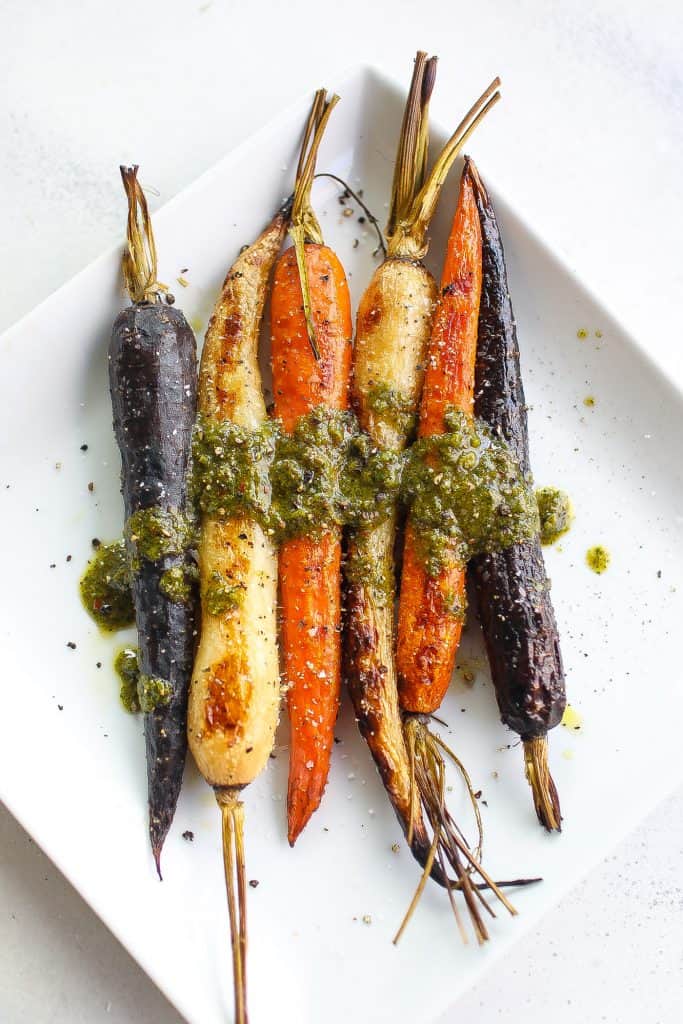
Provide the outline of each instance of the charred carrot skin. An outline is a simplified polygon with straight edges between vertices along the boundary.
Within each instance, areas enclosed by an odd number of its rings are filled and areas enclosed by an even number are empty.
[[[470,572],[476,588],[478,608],[502,721],[524,739],[527,771],[532,787],[540,766],[534,767],[532,754],[547,758],[543,744],[548,730],[560,723],[566,704],[565,683],[557,627],[539,537],[499,552],[477,556],[470,563]],[[475,383],[475,413],[511,446],[525,474],[530,472],[528,425],[515,320],[509,293],[503,243],[489,195],[471,163],[477,206],[481,223],[483,277]],[[538,793],[534,787],[537,814],[546,828],[560,830],[559,802],[548,774],[551,790],[545,807],[539,806]]]
[[[188,465],[196,403],[196,345],[194,336],[181,311],[159,303],[134,305],[123,311],[115,321],[109,351],[109,368],[114,427],[122,458],[122,489],[127,518],[144,508],[159,507],[170,511],[188,508]],[[182,782],[187,747],[186,712],[195,634],[196,598],[194,587],[188,603],[176,604],[159,589],[163,573],[170,568],[188,568],[188,554],[169,555],[156,562],[142,560],[133,584],[141,672],[164,679],[170,684],[171,699],[146,714],[144,723],[147,759],[150,839],[158,867],[162,845],[170,828]]]
[[[317,535],[292,537],[280,545],[279,569],[283,671],[291,729],[288,793],[288,839],[292,846],[321,801],[327,780],[340,696],[341,666],[341,530],[336,526]],[[294,246],[285,251],[276,267],[271,303],[274,412],[286,432],[291,433],[299,419],[319,407],[337,410],[347,409],[352,331],[349,290],[344,271],[334,252],[324,245],[307,243],[304,250],[311,303],[311,312],[319,358],[315,359],[309,339],[299,272]]]
[[[247,1024],[246,954],[247,950],[244,814],[241,793],[267,763],[277,727],[280,695],[276,621],[277,557],[273,539],[254,516],[246,513],[227,517],[204,514],[199,545],[199,570],[203,605],[200,643],[196,653],[188,710],[189,745],[199,770],[212,788],[221,811],[223,856],[230,923],[234,987],[234,1024]],[[258,362],[258,343],[269,278],[287,230],[290,209],[286,203],[253,244],[240,254],[227,275],[208,327],[200,366],[199,385],[199,411],[206,422],[218,427],[224,420],[251,432],[266,424],[267,416]],[[244,598],[223,611],[208,607],[207,592],[215,573]]]
[[[108,351],[109,379],[114,431],[121,455],[121,486],[126,518],[156,509],[162,514],[185,517],[190,507],[188,489],[191,439],[197,401],[195,337],[182,312],[160,301],[161,288],[156,279],[156,250],[146,200],[134,166],[120,169],[128,201],[127,251],[123,260],[124,279],[132,304],[121,312],[114,323]],[[196,632],[197,593],[193,586],[184,603],[176,603],[163,590],[162,579],[166,570],[186,571],[192,562],[187,546],[154,559],[138,557],[134,535],[126,530],[130,564],[137,563],[132,585],[138,641],[140,670],[144,675],[162,680],[168,688],[168,698],[144,715],[148,787],[149,835],[159,875],[161,850],[171,824],[181,788],[187,749],[186,723],[188,691]]]
[[[453,408],[472,415],[474,395],[474,370],[481,285],[481,232],[470,172],[467,162],[461,181],[459,198],[446,253],[438,303],[431,334],[420,410],[419,437],[445,433],[445,413]],[[409,519],[405,535],[398,622],[397,663],[401,709],[411,713],[434,713],[440,706],[449,684],[462,629],[466,601],[465,570],[455,558],[436,575],[429,575],[419,554],[419,546]]]
[[[419,809],[412,798],[410,764],[403,735],[396,680],[394,621],[395,578],[394,555],[397,514],[396,508],[385,521],[351,531],[348,539],[345,632],[347,637],[345,675],[361,733],[366,740],[394,810],[419,864],[426,865],[431,844]],[[352,403],[362,426],[378,444],[400,453],[411,438],[407,422],[399,423],[377,411],[370,397],[379,385],[388,386],[401,397],[405,412],[416,414],[423,380],[423,365],[436,299],[436,283],[420,261],[389,258],[377,269],[361,301],[357,317]],[[371,568],[381,586],[359,579],[349,567],[360,564]],[[435,878],[439,873],[436,863],[432,871]]]
[[[438,294],[437,284],[422,262],[427,249],[426,234],[446,175],[461,146],[500,97],[496,78],[466,114],[426,175],[428,105],[434,81],[436,59],[417,54],[399,142],[387,230],[388,256],[375,273],[359,307],[354,356],[353,404],[361,425],[377,444],[400,452],[412,438],[411,417],[418,411],[425,361]],[[346,604],[347,661],[346,672],[357,719],[412,851],[425,870],[417,894],[421,892],[428,873],[443,884],[445,859],[453,869],[471,908],[471,883],[457,847],[462,838],[451,834],[452,820],[440,798],[433,798],[439,784],[426,765],[436,763],[436,740],[429,745],[423,734],[416,738],[415,718],[403,720],[399,704],[394,622],[394,551],[397,521],[396,510],[381,523],[352,530],[348,540]],[[486,937],[485,927],[474,907],[478,936]],[[431,840],[425,823],[428,816],[433,833]],[[392,407],[399,416],[384,412]],[[470,865],[477,861],[468,851]]]
[[[201,594],[204,600],[200,641],[196,652],[189,704],[188,727],[190,747],[205,780],[216,787],[243,787],[253,780],[267,762],[277,725],[280,693],[277,648],[276,600],[277,588],[277,559],[274,542],[257,520],[245,514],[222,519],[205,513],[202,517],[198,549]],[[268,421],[257,358],[259,331],[271,273],[286,232],[289,210],[281,210],[258,238],[234,263],[226,277],[207,330],[200,366],[198,410],[206,422],[215,424],[227,421],[254,431]],[[206,607],[206,593],[215,572],[244,599],[219,614],[210,614]]]

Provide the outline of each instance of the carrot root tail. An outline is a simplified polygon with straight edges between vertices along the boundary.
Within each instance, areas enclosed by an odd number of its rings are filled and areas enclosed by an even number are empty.
[[[216,799],[221,810],[222,824],[222,840],[225,880],[229,912],[234,990],[234,1012],[235,1024],[248,1024],[246,965],[247,941],[246,910],[246,880],[244,846],[244,806],[233,788],[215,788]]]
[[[316,810],[320,805],[324,790],[324,783],[322,786],[316,782],[312,782],[307,786],[301,784],[301,778],[290,779],[288,791],[287,810],[288,840],[290,847],[294,846],[299,836]]]
[[[556,831],[560,833],[562,818],[559,797],[549,769],[548,760],[548,746],[547,735],[523,740],[526,779],[531,787],[536,813],[539,821],[548,832]]]
[[[451,906],[463,941],[467,943],[467,932],[455,898],[455,892],[461,892],[477,942],[482,945],[489,937],[482,911],[496,915],[482,893],[487,890],[495,896],[513,916],[516,910],[497,884],[481,865],[483,830],[480,812],[471,781],[462,763],[438,735],[431,732],[422,716],[407,715],[404,721],[404,734],[410,761],[414,808],[421,810],[431,827],[432,839],[430,853],[414,896],[394,939],[394,943],[398,942],[410,919],[423,891],[435,860],[441,866]],[[446,780],[445,755],[455,764],[462,778],[471,802],[477,827],[477,843],[472,849],[448,809],[445,802]],[[449,870],[455,873],[455,879],[449,879]],[[521,884],[532,880],[519,880]]]

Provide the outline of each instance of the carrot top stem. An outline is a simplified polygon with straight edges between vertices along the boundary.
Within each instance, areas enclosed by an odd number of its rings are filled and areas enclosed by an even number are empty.
[[[417,192],[421,188],[426,170],[428,143],[428,107],[435,80],[437,57],[428,58],[426,52],[418,51],[415,58],[413,73],[403,118],[394,170],[389,216],[386,231],[388,236],[392,236],[398,226],[407,216]]]
[[[152,302],[159,300],[159,292],[168,290],[157,281],[157,254],[146,197],[137,177],[138,165],[119,167],[128,203],[127,234],[127,249],[122,258],[122,267],[126,288],[133,303]]]
[[[309,341],[316,360],[320,360],[311,309],[310,289],[305,257],[305,243],[323,244],[322,231],[311,203],[311,191],[319,147],[331,113],[339,98],[336,94],[328,100],[326,90],[321,88],[316,93],[305,129],[297,169],[290,227],[290,233],[294,245],[302,291],[303,303]]]
[[[237,790],[227,787],[216,787],[214,792],[221,811],[223,856],[231,935],[231,946],[233,970],[235,1024],[248,1024],[246,963],[247,943],[246,904],[246,879],[244,849],[244,804],[236,797]]]
[[[416,181],[418,188],[422,186],[426,176],[429,146],[429,105],[435,84],[438,59],[435,55],[427,61],[422,82],[420,123],[417,148],[418,166],[418,173]]]
[[[537,816],[541,824],[549,831],[561,831],[561,822],[562,818],[558,794],[549,769],[548,760],[548,747],[547,735],[523,740],[526,777],[531,787]]]
[[[500,79],[496,77],[468,111],[438,156],[428,177],[415,196],[409,208],[389,232],[389,256],[407,256],[417,259],[422,259],[426,252],[425,239],[426,231],[433,216],[441,190],[453,162],[471,134],[500,98]]]

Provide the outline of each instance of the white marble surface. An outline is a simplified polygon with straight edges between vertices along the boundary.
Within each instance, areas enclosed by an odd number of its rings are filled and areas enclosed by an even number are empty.
[[[153,206],[166,200],[291,100],[365,59],[405,79],[415,47],[438,51],[441,61],[434,112],[448,122],[495,72],[503,77],[505,102],[496,111],[497,126],[472,151],[516,206],[650,349],[653,356],[683,383],[683,347],[680,328],[683,137],[683,21],[677,0],[517,0],[464,3],[348,0],[331,12],[306,0],[278,3],[213,0],[102,3],[91,0],[0,0],[3,30],[0,34],[0,197],[2,301],[0,327],[8,326],[120,236],[122,208],[117,168],[120,161],[139,161],[160,193]],[[672,1024],[679,1021],[683,990],[683,898],[679,870],[683,848],[683,791],[660,808],[544,920],[539,930],[438,1022],[546,1024],[552,1013],[553,1024]],[[179,1017],[12,818],[0,815],[0,1020],[5,1024],[125,1024],[177,1024]]]

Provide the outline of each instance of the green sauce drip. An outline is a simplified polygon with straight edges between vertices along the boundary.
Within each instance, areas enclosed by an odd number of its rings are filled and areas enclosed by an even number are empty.
[[[125,710],[132,714],[138,713],[140,709],[140,703],[138,695],[138,684],[139,676],[138,653],[137,648],[125,647],[118,652],[114,661],[114,668],[120,679],[120,700]]]
[[[418,546],[429,574],[435,575],[449,565],[464,565],[475,554],[504,549],[534,536],[539,532],[538,508],[531,488],[509,446],[480,421],[473,421],[462,412],[451,410],[445,416],[448,433],[419,439],[409,452],[403,479],[403,497],[411,508],[411,520]]]
[[[601,545],[597,545],[590,548],[586,554],[586,561],[590,569],[597,574],[601,574],[605,572],[609,565],[611,558],[609,551]]]
[[[204,418],[199,418],[193,438],[193,491],[198,508],[202,512],[218,519],[229,519],[239,515],[255,518],[262,523],[267,516],[271,501],[271,486],[269,476],[269,468],[274,456],[277,428],[274,423],[267,423],[256,430],[248,430],[227,421],[217,423]]]
[[[212,615],[219,615],[238,606],[243,598],[243,588],[238,585],[230,585],[218,571],[213,571],[203,597],[203,607]]]
[[[172,694],[171,684],[167,681],[158,677],[152,677],[140,672],[139,667],[138,652],[137,648],[125,647],[117,654],[114,663],[114,667],[121,681],[120,694],[120,699],[123,706],[127,711],[134,714],[139,712],[150,713],[160,706],[167,704]]]
[[[367,406],[376,417],[388,426],[405,435],[411,435],[415,429],[417,418],[414,407],[415,403],[409,398],[387,384],[377,384],[368,393],[366,401]]]
[[[184,604],[188,602],[192,594],[192,579],[195,574],[191,572],[192,566],[177,566],[168,569],[160,576],[159,589],[171,601],[178,604]]]
[[[143,713],[150,713],[158,707],[168,703],[172,694],[172,688],[169,682],[161,678],[139,673],[137,685],[137,692],[140,709]]]
[[[85,569],[80,581],[80,593],[83,605],[88,613],[101,628],[108,631],[114,631],[128,627],[134,623],[134,609],[130,586],[130,579],[124,542],[120,540],[113,543],[100,545]]]
[[[176,509],[165,510],[157,506],[140,509],[131,515],[127,521],[124,533],[131,552],[133,569],[143,559],[154,562],[168,556],[182,554],[192,543],[194,539],[193,526],[186,514]]]
[[[546,487],[536,490],[536,500],[538,507],[540,522],[540,538],[543,545],[550,545],[556,541],[570,529],[573,518],[571,502],[567,494],[561,490],[550,487]]]

